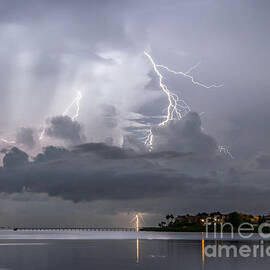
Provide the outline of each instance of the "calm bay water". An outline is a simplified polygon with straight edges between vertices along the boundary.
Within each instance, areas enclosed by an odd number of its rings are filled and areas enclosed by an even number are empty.
[[[250,270],[256,268],[261,270],[265,269],[269,269],[270,258],[266,257],[262,258],[255,258],[251,257],[245,258],[240,257],[236,258],[231,257],[211,258],[204,256],[203,250],[207,244],[220,243],[232,243],[240,247],[243,243],[251,246],[255,243],[259,243],[259,240],[254,238],[253,241],[246,242],[236,241],[202,241],[202,235],[194,233],[182,233],[178,234],[158,233],[112,232],[24,232],[2,231],[0,234],[0,269],[32,270],[59,269],[69,270],[96,269],[121,269],[125,270],[130,269],[154,269],[158,270],[171,269],[204,269],[208,270],[215,269],[241,269]]]

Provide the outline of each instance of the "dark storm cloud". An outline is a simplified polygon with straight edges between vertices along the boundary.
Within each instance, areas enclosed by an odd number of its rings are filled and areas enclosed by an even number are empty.
[[[198,206],[207,205],[203,202],[208,197],[207,203],[216,200],[216,194],[212,194],[213,189],[221,188],[223,192],[219,194],[221,202],[216,204],[222,206],[226,197],[231,198],[229,190],[233,184],[232,178],[242,182],[242,174],[237,170],[229,170],[225,173],[220,173],[220,169],[227,170],[227,160],[218,154],[215,140],[202,132],[200,118],[197,113],[189,113],[183,121],[175,122],[165,125],[160,133],[154,131],[155,151],[150,152],[146,151],[136,152],[130,149],[121,148],[100,143],[88,143],[75,146],[70,150],[53,146],[45,147],[43,152],[37,155],[31,163],[27,163],[23,168],[18,168],[16,161],[13,167],[12,158],[9,166],[2,169],[0,176],[2,180],[0,184],[0,191],[7,193],[20,193],[26,191],[34,193],[46,193],[52,197],[58,197],[76,202],[83,201],[130,201],[126,209],[136,209],[136,200],[149,200],[151,205],[153,201],[159,200],[168,205],[171,201],[184,203],[188,198],[192,200],[192,206]],[[58,117],[61,124],[63,119],[73,126],[74,122],[69,117]],[[66,139],[68,127],[59,125]],[[107,116],[115,115],[114,111],[110,107],[107,111]],[[149,210],[149,204],[140,207]],[[249,191],[250,186],[248,184],[244,193]],[[119,207],[116,212],[121,210],[126,207]],[[7,153],[4,159],[11,154]],[[54,134],[58,134],[54,128]],[[240,205],[245,204],[241,201]]]
[[[226,209],[229,204],[241,209],[251,206],[251,200],[257,199],[259,205],[268,201],[270,186],[267,182],[267,175],[262,171],[247,169],[240,167],[235,167],[221,173],[217,171],[213,176],[204,177],[200,176],[195,177],[188,173],[182,171],[180,164],[193,162],[197,159],[192,155],[169,152],[152,153],[141,155],[129,150],[127,151],[120,148],[108,146],[104,144],[91,144],[78,145],[73,151],[55,147],[47,147],[31,163],[27,163],[27,154],[15,148],[5,155],[5,167],[0,170],[0,191],[4,193],[20,193],[25,191],[35,193],[46,193],[52,197],[58,197],[76,202],[83,201],[131,201],[127,205],[128,209],[134,209],[137,200],[147,200],[151,203],[156,202],[163,209],[163,205],[178,204],[185,205],[188,200],[190,209],[201,209],[209,207],[214,204],[216,208]],[[149,209],[150,206],[146,203],[141,209]],[[116,212],[126,208],[122,205]],[[256,183],[251,179],[259,177]],[[209,170],[209,165],[205,165],[205,170]],[[169,167],[166,162],[174,165]]]
[[[128,151],[121,148],[115,146],[111,146],[101,143],[88,143],[86,144],[75,146],[73,152],[80,153],[91,153],[99,156],[103,158],[114,159],[123,159],[133,157],[135,156],[135,153],[131,150]]]
[[[199,115],[195,112],[189,112],[182,121],[169,121],[164,125],[153,128],[153,150],[157,149],[160,151],[168,150],[180,152],[191,152],[208,157],[212,157],[216,154],[217,150],[217,144],[216,140],[212,137],[202,132],[201,125],[201,120]]]
[[[8,151],[9,150],[5,148],[1,148],[3,149],[0,149],[0,153],[2,154],[6,154]]]
[[[48,146],[43,149],[43,153],[39,153],[34,159],[34,163],[38,163],[51,161],[54,160],[58,160],[62,158],[63,158],[69,154],[69,151],[64,148],[57,147],[53,146]]]
[[[108,146],[104,144],[87,144],[78,146],[72,152],[61,148],[51,147],[44,148],[44,153],[39,154],[31,164],[25,164],[27,154],[15,148],[5,155],[5,169],[1,173],[1,179],[0,190],[7,193],[22,192],[25,187],[28,191],[40,193],[46,192],[51,196],[58,196],[64,199],[76,201],[111,200],[127,200],[138,199],[146,197],[153,198],[159,198],[167,196],[182,188],[182,180],[188,180],[189,176],[181,175],[178,182],[177,177],[167,176],[167,172],[163,172],[152,164],[151,157],[140,158],[133,151],[126,151],[120,148]],[[25,165],[22,170],[18,170],[20,165]],[[8,170],[12,168],[18,168],[15,170]]]
[[[27,154],[16,147],[13,147],[11,150],[6,153],[3,159],[3,164],[4,168],[11,169],[18,168],[22,168],[29,163]]]
[[[65,140],[74,145],[74,144],[78,144],[84,141],[84,136],[82,133],[82,128],[80,124],[76,121],[67,116],[56,116],[49,120],[49,125],[46,129],[45,132],[47,136],[59,139],[61,139]]]
[[[27,154],[17,149],[7,152],[4,158],[4,167],[0,173],[0,191],[7,193],[20,193],[26,191],[34,193],[46,193],[52,197],[58,197],[76,202],[81,201],[131,201],[143,199],[148,200],[177,200],[186,198],[187,194],[199,197],[193,204],[198,204],[203,198],[197,194],[203,189],[206,196],[210,196],[210,192],[218,185],[223,186],[225,191],[226,185],[220,180],[211,177],[218,175],[212,172],[218,170],[221,166],[226,168],[226,161],[217,155],[215,140],[201,132],[201,123],[199,115],[195,113],[189,113],[185,119],[175,126],[175,122],[170,123],[170,132],[164,132],[170,135],[165,142],[160,133],[154,133],[154,140],[161,145],[152,152],[144,151],[136,152],[130,149],[126,149],[101,143],[88,143],[75,146],[70,150],[53,146],[45,147],[43,152],[34,157],[32,163],[25,162]],[[66,116],[52,118],[46,130],[47,135],[75,142],[81,131],[79,124]],[[108,117],[115,115],[115,110],[110,107],[105,111]],[[169,128],[165,124],[164,129]],[[5,161],[9,160],[8,165]]]
[[[35,146],[35,143],[34,130],[30,128],[23,128],[25,127],[18,129],[17,132],[16,137],[16,141],[18,144],[22,144],[28,147],[29,148],[31,148]]]

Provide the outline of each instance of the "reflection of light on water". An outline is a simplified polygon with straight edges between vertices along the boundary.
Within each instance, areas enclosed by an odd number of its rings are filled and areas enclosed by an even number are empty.
[[[204,233],[202,233],[202,243],[201,241],[202,247],[202,267],[204,267],[205,257],[205,246]]]
[[[137,253],[136,258],[136,262],[138,265],[139,261],[139,240],[137,237],[136,244],[136,249]]]

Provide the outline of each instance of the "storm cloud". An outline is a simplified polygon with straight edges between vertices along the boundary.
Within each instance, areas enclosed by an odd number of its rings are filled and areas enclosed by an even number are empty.
[[[84,138],[84,136],[82,133],[82,128],[80,124],[76,121],[73,121],[70,117],[66,116],[56,116],[49,120],[49,124],[45,131],[46,135],[53,138],[62,139],[74,145],[83,142]]]
[[[160,151],[168,150],[180,152],[190,152],[205,156],[206,157],[212,157],[216,154],[217,150],[217,144],[216,140],[212,137],[202,132],[201,121],[199,115],[195,112],[189,112],[182,121],[174,120],[176,121],[170,121],[161,126],[152,129],[153,137],[153,150],[157,149]]]
[[[189,0],[109,1],[99,0],[57,1],[47,0],[11,1],[3,0],[0,9],[0,136],[0,149],[3,165],[0,169],[0,191],[4,200],[9,196],[8,205],[13,205],[13,198],[26,196],[28,200],[42,197],[56,205],[63,203],[75,211],[77,205],[69,202],[86,202],[90,205],[86,212],[95,205],[95,211],[116,213],[136,210],[151,213],[199,211],[248,209],[256,212],[267,211],[269,184],[270,123],[268,119],[270,106],[269,49],[269,1],[234,0]],[[196,80],[206,84],[223,84],[220,88],[208,89],[199,87],[184,77],[161,70],[168,89],[186,103],[192,111],[180,120],[169,121],[164,125],[159,125],[165,118],[169,102],[165,93],[160,88],[158,78],[143,51],[149,52],[157,64],[165,65],[174,70],[190,73]],[[79,91],[82,95],[78,116],[74,122],[71,115],[78,107],[67,110]],[[228,146],[235,159],[218,152],[218,145]],[[150,130],[153,134],[153,145],[151,149],[145,142]],[[0,208],[0,213],[4,221],[9,215],[4,210]],[[17,214],[15,205],[11,213]],[[199,63],[195,69],[189,69]]]
[[[46,148],[31,162],[27,163],[27,154],[17,149],[13,149],[4,156],[5,165],[0,172],[0,192],[8,194],[13,194],[26,192],[31,193],[45,193],[52,197],[57,197],[75,202],[117,201],[127,201],[146,200],[160,202],[160,206],[180,202],[185,204],[185,200],[189,201],[190,209],[203,209],[209,207],[213,204],[220,209],[225,209],[234,204],[239,209],[245,209],[252,206],[250,199],[260,197],[257,204],[261,205],[267,200],[270,187],[264,170],[248,169],[242,166],[230,165],[222,173],[214,167],[216,163],[202,165],[209,174],[204,176],[196,176],[191,172],[197,167],[196,162],[200,162],[200,155],[171,152],[158,152],[151,154],[139,154],[133,151],[105,145],[91,143],[77,146],[72,150],[51,146]],[[184,172],[181,165],[185,166],[193,162],[195,167],[189,171]],[[127,206],[129,210],[136,210],[136,203]],[[252,177],[260,177],[255,184]],[[125,207],[121,206],[118,211],[124,211]],[[147,203],[143,208],[150,210]],[[228,205],[223,203],[230,201]]]
[[[23,168],[24,166],[28,164],[28,156],[27,154],[16,147],[13,147],[11,150],[6,153],[3,159],[3,164],[4,168],[10,169],[19,168]]]

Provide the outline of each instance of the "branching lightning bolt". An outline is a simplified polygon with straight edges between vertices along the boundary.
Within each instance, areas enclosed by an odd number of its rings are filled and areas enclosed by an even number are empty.
[[[165,120],[160,123],[159,122],[159,126],[163,126],[164,125],[169,121],[175,119],[181,119],[186,113],[190,111],[190,107],[185,101],[181,99],[175,94],[170,91],[163,81],[163,76],[160,72],[158,68],[159,65],[156,64],[151,56],[147,52],[143,52],[147,57],[152,65],[155,72],[158,76],[159,80],[159,85],[163,92],[167,95],[168,101],[167,114],[165,118]]]
[[[153,68],[159,79],[159,85],[162,90],[167,96],[168,102],[167,113],[164,120],[157,125],[160,126],[164,126],[168,121],[176,119],[179,120],[183,118],[191,109],[189,105],[184,101],[186,100],[181,99],[175,94],[171,92],[163,80],[163,76],[159,70],[159,68],[162,68],[173,74],[182,76],[187,79],[191,80],[192,84],[208,89],[211,88],[218,88],[224,86],[215,84],[207,85],[197,81],[194,78],[190,73],[196,68],[198,67],[200,63],[198,63],[189,69],[185,72],[175,71],[163,65],[156,64],[151,55],[145,51],[144,52],[145,56],[147,57],[153,67]],[[150,151],[152,150],[153,140],[153,136],[152,129],[148,129],[148,134],[145,141],[145,145],[149,146]],[[219,145],[219,151],[232,158],[233,157],[228,148],[229,147]]]
[[[80,110],[80,102],[82,98],[82,94],[80,90],[79,92],[78,90],[77,95],[70,105],[66,108],[62,115],[64,116],[69,114],[69,112],[74,105],[76,107],[74,115],[71,117],[72,121],[74,121],[78,118]],[[42,140],[44,137],[46,128],[44,127],[42,127],[41,133],[39,139],[40,140]]]
[[[190,72],[196,68],[199,64],[197,64],[188,70],[187,72],[175,71],[163,65],[157,65],[155,66],[160,67],[166,70],[171,73],[178,75],[181,75],[191,80],[194,85],[197,85],[208,89],[211,88],[218,88],[224,86],[222,85],[218,85],[214,84],[210,85],[206,85],[195,80],[193,76],[189,75]]]

